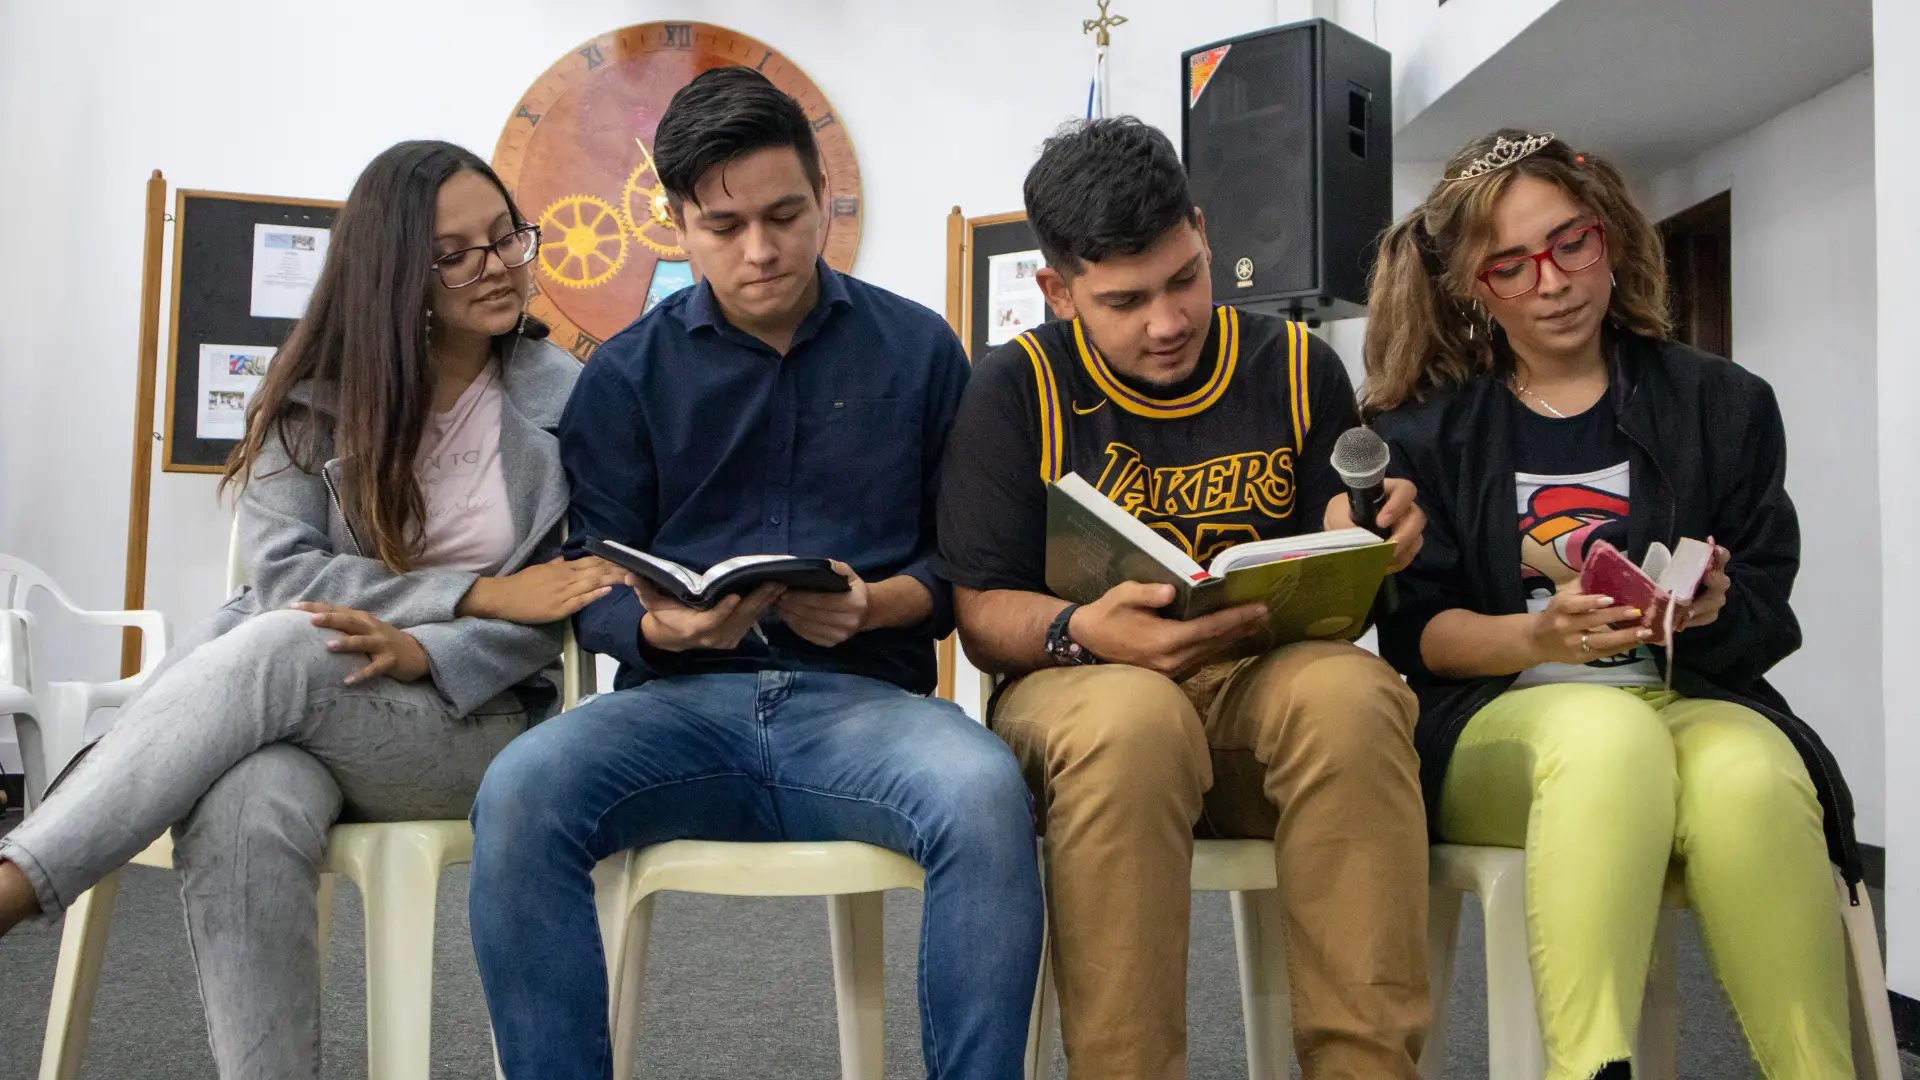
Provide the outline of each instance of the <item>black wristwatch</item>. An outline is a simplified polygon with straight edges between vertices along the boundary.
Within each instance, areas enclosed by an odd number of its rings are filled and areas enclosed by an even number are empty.
[[[1073,666],[1099,664],[1099,659],[1082,645],[1073,640],[1069,632],[1070,622],[1074,614],[1082,605],[1070,604],[1057,615],[1047,630],[1044,647],[1046,654],[1056,666]]]

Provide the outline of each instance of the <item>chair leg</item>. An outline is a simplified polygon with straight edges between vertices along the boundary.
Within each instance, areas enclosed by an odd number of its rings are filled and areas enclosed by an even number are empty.
[[[1458,891],[1435,886],[1429,892],[1429,966],[1431,1017],[1428,1034],[1422,1049],[1419,1068],[1423,1080],[1440,1080],[1445,1066],[1448,1013],[1455,961],[1463,895]]]
[[[365,902],[368,1053],[368,1080],[424,1080],[429,1074],[436,891],[445,852],[427,838],[394,830],[382,832],[356,878]]]
[[[1234,923],[1249,1080],[1286,1080],[1291,1052],[1290,986],[1287,973],[1282,903],[1278,889],[1253,892],[1231,892],[1230,901]]]
[[[323,872],[319,877],[316,896],[318,923],[316,942],[318,950],[320,984],[324,987],[330,962],[330,944],[334,899],[338,875]]]
[[[1047,1080],[1051,1062],[1051,1016],[1049,1008],[1049,998],[1053,990],[1050,974],[1051,948],[1051,925],[1043,904],[1043,932],[1034,999],[1030,1015],[1029,1035],[1023,1072],[1025,1080]]]
[[[77,1080],[86,1048],[92,1011],[117,895],[119,872],[106,875],[91,889],[76,899],[66,912],[41,1057],[39,1080]]]
[[[35,715],[21,713],[12,715],[16,741],[23,767],[23,810],[30,814],[37,808],[45,788],[52,778],[53,759],[57,754],[57,746],[48,744],[55,742],[53,734],[46,729]]]
[[[1641,1011],[1633,1075],[1640,1080],[1677,1080],[1678,1015],[1677,1008],[1677,912],[1662,909],[1658,921],[1653,953]]]
[[[1847,944],[1850,1010],[1856,1072],[1869,1080],[1900,1080],[1902,1074],[1871,900],[1864,886],[1858,889],[1859,904],[1855,906],[1836,873],[1840,908]]]
[[[828,896],[840,1048],[842,1080],[883,1080],[885,1069],[884,1040],[884,892]]]
[[[609,981],[609,1023],[618,1016],[621,966],[630,914],[632,852],[622,852],[599,863],[592,872],[595,905]]]
[[[1059,1028],[1060,1013],[1057,986],[1053,978],[1050,965],[1044,969],[1040,1026],[1045,1036],[1036,1052],[1035,1080],[1049,1080],[1052,1061],[1052,1033]]]
[[[642,1009],[655,895],[648,894],[635,903],[624,924],[622,953],[613,960],[613,971],[617,972],[619,1006],[614,1013],[611,1026],[613,1073],[614,1080],[632,1080],[636,1069],[637,1041]]]
[[[1545,1052],[1536,1007],[1525,912],[1524,860],[1514,860],[1510,867],[1489,874],[1480,887],[1484,919],[1488,996],[1488,1056],[1490,1080],[1540,1080],[1546,1073]]]

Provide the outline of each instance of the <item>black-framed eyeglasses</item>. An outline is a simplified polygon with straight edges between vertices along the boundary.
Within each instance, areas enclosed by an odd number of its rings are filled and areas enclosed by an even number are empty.
[[[450,289],[464,288],[479,280],[485,273],[488,252],[497,255],[505,268],[511,269],[527,265],[539,251],[539,225],[527,224],[515,229],[490,244],[461,249],[435,259],[432,264],[443,285]]]

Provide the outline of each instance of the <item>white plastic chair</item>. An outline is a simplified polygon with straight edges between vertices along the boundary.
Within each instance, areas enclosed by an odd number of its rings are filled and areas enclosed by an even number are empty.
[[[1249,1080],[1287,1080],[1292,1056],[1290,990],[1287,975],[1283,914],[1272,842],[1264,840],[1196,840],[1190,879],[1192,891],[1228,891],[1233,916]],[[1042,954],[1039,993],[1026,1073],[1028,1080],[1045,1080],[1051,1071],[1051,1035],[1057,1016],[1057,999],[1051,971],[1051,935]],[[994,675],[980,674],[980,707],[984,713],[997,685]]]
[[[679,840],[619,855],[603,862],[595,874],[603,940],[608,961],[615,1080],[633,1077],[654,898],[661,891],[758,897],[824,896],[828,901],[843,1080],[881,1080],[884,1076],[884,893],[891,888],[923,888],[924,870],[906,856],[875,846],[849,841],[813,843],[746,843]],[[591,655],[581,652],[569,628],[563,660],[566,701],[570,708],[589,679]]]
[[[465,821],[414,822],[335,825],[329,832],[329,852],[322,869],[318,938],[324,979],[330,929],[332,883],[336,875],[349,876],[361,890],[365,910],[366,1001],[369,1080],[422,1080],[429,1075],[431,1002],[437,887],[443,869],[472,859],[472,834]],[[115,871],[76,900],[66,913],[41,1059],[40,1080],[72,1080],[79,1076],[119,882]],[[172,868],[171,835],[164,835],[132,862],[144,866]]]
[[[0,610],[0,716],[11,716],[23,760],[34,762],[26,768],[44,774],[44,752],[39,718],[40,710],[37,676],[31,665],[31,654],[27,646],[27,624],[12,610]]]
[[[124,705],[164,655],[170,639],[165,617],[158,611],[95,611],[79,608],[44,571],[21,559],[0,554],[0,643],[0,676],[8,684],[0,688],[0,716],[12,711],[23,764],[27,811],[33,810],[48,783],[84,744],[86,724],[95,711]],[[47,681],[36,665],[45,654],[37,639],[37,619],[28,607],[32,593],[43,590],[70,618],[86,625],[132,627],[142,630],[142,670],[130,677],[107,682]]]
[[[319,945],[324,979],[336,876],[350,877],[361,890],[364,905],[369,1080],[424,1080],[429,1075],[432,983],[437,890],[440,876],[447,867],[471,861],[473,841],[469,823],[463,820],[343,824],[329,830],[328,852],[319,885]],[[41,1060],[40,1080],[74,1080],[79,1074],[119,881],[117,872],[106,877],[72,904],[66,914]],[[132,862],[159,868],[172,868],[172,836],[165,834]],[[227,595],[236,595],[245,584],[236,523],[229,549]]]
[[[633,1077],[654,899],[658,892],[673,891],[711,895],[774,897],[823,896],[827,898],[839,1032],[841,1075],[845,1080],[881,1080],[884,1076],[884,895],[889,888],[923,888],[923,869],[901,854],[859,842],[785,843],[740,843],[679,840],[609,859],[625,889],[610,891],[602,909],[602,927],[609,963],[615,1078]]]
[[[1420,1066],[1425,1080],[1438,1080],[1445,1061],[1447,1008],[1462,897],[1470,892],[1480,896],[1484,914],[1488,996],[1488,1080],[1534,1080],[1545,1075],[1547,1063],[1536,1011],[1525,915],[1525,854],[1518,849],[1439,844],[1430,849],[1430,957],[1434,1018]],[[1867,1080],[1900,1080],[1901,1074],[1872,908],[1864,888],[1855,907],[1836,873],[1839,907],[1847,941],[1850,1010],[1856,1068]],[[1672,1080],[1676,1075],[1677,1029],[1676,912],[1690,905],[1681,875],[1676,868],[1670,869],[1642,1013],[1633,1072],[1646,1080]]]

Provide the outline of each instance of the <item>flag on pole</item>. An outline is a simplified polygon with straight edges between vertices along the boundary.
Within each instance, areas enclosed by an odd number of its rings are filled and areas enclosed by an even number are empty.
[[[1110,0],[1098,0],[1100,18],[1083,20],[1083,33],[1096,33],[1096,46],[1092,76],[1087,99],[1086,118],[1089,122],[1109,116],[1107,61],[1110,42],[1110,28],[1125,24],[1126,17],[1110,15],[1107,10]]]
[[[1087,121],[1109,117],[1109,106],[1106,72],[1108,48],[1105,44],[1096,46],[1092,78],[1089,89],[1086,113]]]

